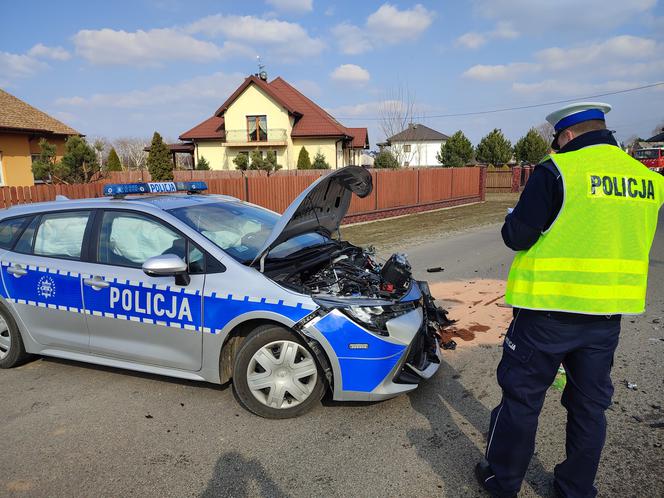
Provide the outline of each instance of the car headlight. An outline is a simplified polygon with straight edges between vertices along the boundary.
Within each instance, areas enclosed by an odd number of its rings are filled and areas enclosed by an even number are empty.
[[[386,325],[388,321],[411,311],[415,309],[417,305],[416,301],[415,302],[401,303],[392,305],[374,306],[349,306],[341,308],[344,313],[352,319],[364,326],[364,327],[381,335],[388,335],[387,327]]]

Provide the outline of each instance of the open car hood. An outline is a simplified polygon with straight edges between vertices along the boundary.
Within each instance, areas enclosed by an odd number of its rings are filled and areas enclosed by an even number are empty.
[[[273,248],[291,238],[301,234],[315,232],[328,236],[337,230],[349,207],[353,193],[363,198],[369,195],[373,188],[371,175],[366,169],[356,166],[348,166],[335,171],[316,180],[291,203],[273,229],[262,248],[252,262],[252,265],[263,257]]]

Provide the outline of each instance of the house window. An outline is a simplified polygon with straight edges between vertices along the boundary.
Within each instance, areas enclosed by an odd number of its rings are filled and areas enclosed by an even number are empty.
[[[403,146],[403,151],[407,153],[410,153],[411,151],[411,145],[409,144],[407,144]]]
[[[265,115],[260,116],[247,116],[247,131],[248,141],[252,142],[255,141],[267,141],[268,137],[267,132],[267,119]]]

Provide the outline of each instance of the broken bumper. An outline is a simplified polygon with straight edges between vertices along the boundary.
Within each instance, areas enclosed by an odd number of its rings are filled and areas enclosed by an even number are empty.
[[[343,401],[373,401],[387,399],[415,389],[420,382],[429,378],[439,369],[441,358],[436,340],[428,335],[427,326],[424,321],[422,308],[420,307],[387,322],[388,335],[384,336],[368,331],[336,309],[321,317],[314,319],[303,327],[303,332],[321,345],[327,354],[332,372],[333,399]]]

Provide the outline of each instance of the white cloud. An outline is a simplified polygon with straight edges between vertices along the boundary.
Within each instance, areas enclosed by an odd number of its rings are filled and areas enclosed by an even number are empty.
[[[199,62],[204,62],[237,55],[247,55],[253,53],[246,47],[233,43],[225,43],[221,47],[211,42],[199,40],[187,34],[175,29],[155,29],[147,31],[140,30],[133,32],[128,32],[121,30],[106,29],[97,30],[80,30],[73,38],[77,53],[91,63],[100,65],[111,64],[129,65],[148,64],[157,64],[177,60],[191,60]]]
[[[266,3],[281,11],[302,12],[309,12],[313,10],[313,0],[266,0]]]
[[[38,43],[31,48],[27,53],[27,55],[38,58],[45,58],[54,60],[63,61],[67,60],[71,58],[71,54],[61,46],[52,47],[46,46],[40,43]]]
[[[203,18],[188,25],[185,30],[191,34],[199,33],[213,38],[223,36],[229,39],[241,42],[272,54],[281,59],[289,61],[301,58],[319,55],[325,48],[324,42],[318,38],[312,38],[303,27],[296,23],[272,19],[263,19],[252,16],[238,16],[218,14]]]
[[[344,64],[337,67],[330,75],[333,80],[349,83],[367,83],[370,79],[370,74],[366,69],[354,64]]]
[[[485,18],[512,22],[522,31],[532,33],[567,33],[571,32],[582,33],[608,31],[646,13],[655,7],[657,0],[639,0],[619,1],[593,0],[559,0],[555,2],[548,0],[474,0],[474,9],[477,14]]]
[[[470,49],[476,49],[484,45],[491,39],[512,39],[516,38],[520,35],[512,26],[510,22],[499,22],[494,30],[485,33],[471,32],[466,33],[458,37],[454,45]]]
[[[495,65],[475,65],[464,72],[463,76],[472,79],[489,81],[497,79],[514,80],[526,74],[544,74],[548,76],[560,73],[566,73],[567,78],[573,80],[583,79],[588,80],[606,79],[607,81],[661,74],[664,63],[664,47],[652,39],[626,35],[621,35],[602,41],[568,48],[552,47],[536,52],[532,62],[517,62]]]
[[[172,85],[159,85],[148,88],[148,89],[117,93],[99,93],[84,97],[78,96],[58,98],[55,102],[56,107],[74,109],[81,108],[93,109],[105,108],[126,109],[147,108],[172,104],[179,104],[183,102],[202,101],[211,102],[207,112],[211,112],[234,91],[243,80],[242,75],[236,73],[230,74],[219,72],[210,75],[197,77]]]
[[[392,4],[385,3],[375,12],[370,15],[367,20],[366,26],[375,36],[384,40],[388,40],[392,43],[415,39],[430,26],[433,21],[434,13],[428,10],[420,4],[416,4],[412,9],[408,9],[400,10]]]
[[[528,95],[550,95],[573,96],[579,96],[601,92],[610,92],[623,90],[640,86],[646,84],[642,81],[609,81],[597,83],[577,82],[566,80],[548,79],[539,82],[531,83],[512,83],[512,89],[518,93]]]
[[[469,32],[462,35],[457,38],[455,44],[459,46],[471,49],[475,49],[481,47],[486,43],[487,39],[484,35],[476,32]]]
[[[339,24],[332,28],[332,32],[342,53],[352,55],[363,53],[383,45],[395,44],[415,40],[430,27],[436,14],[419,4],[409,9],[400,10],[392,4],[386,3],[369,15],[363,28],[347,22]]]
[[[354,25],[346,23],[342,23],[332,28],[332,33],[335,37],[338,45],[342,53],[349,55],[356,55],[370,51],[373,47],[368,33],[364,30]]]
[[[498,65],[477,65],[473,66],[464,72],[463,76],[467,78],[484,81],[502,80],[507,79],[512,79],[524,73],[538,70],[539,66],[535,64],[515,62],[517,63],[513,63]]]
[[[37,73],[38,71],[47,67],[45,63],[39,61],[25,54],[15,54],[7,52],[0,52],[0,76],[9,80],[17,78],[29,77]]]
[[[613,37],[603,42],[566,49],[555,47],[542,50],[536,53],[535,57],[552,70],[562,70],[598,62],[610,64],[618,59],[637,60],[656,56],[658,51],[656,40],[627,35]]]

